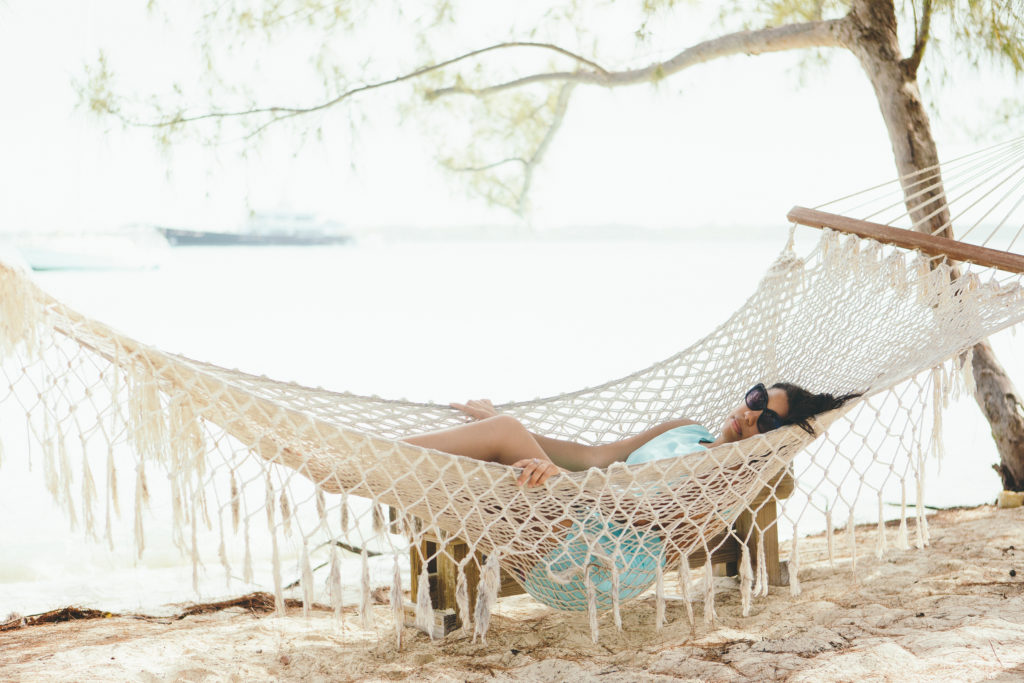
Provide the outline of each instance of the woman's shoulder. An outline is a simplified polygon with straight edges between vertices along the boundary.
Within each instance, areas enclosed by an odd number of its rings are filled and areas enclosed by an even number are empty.
[[[692,436],[703,440],[709,434],[708,430],[693,420],[686,418],[679,418],[658,424],[637,437],[638,443],[633,447],[639,447],[651,441]]]
[[[699,424],[693,420],[686,418],[679,418],[659,424],[659,428],[669,429],[667,430],[683,427],[687,427],[695,425],[699,426]]]
[[[663,433],[684,434],[691,435],[699,437],[703,439],[710,436],[712,441],[714,440],[709,430],[699,423],[688,419],[682,419],[665,424],[671,426]]]

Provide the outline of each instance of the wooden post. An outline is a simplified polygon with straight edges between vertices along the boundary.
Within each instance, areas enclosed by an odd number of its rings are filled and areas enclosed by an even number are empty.
[[[777,514],[777,505],[774,498],[757,510],[754,522],[754,532],[751,539],[756,543],[756,533],[757,529],[764,530],[763,538],[768,584],[776,586],[784,585],[781,565],[779,557],[779,548]],[[757,554],[752,555],[756,563]],[[755,546],[751,551],[757,551]]]
[[[459,539],[450,539],[443,543],[436,539],[424,539],[421,544],[410,548],[411,598],[415,603],[418,590],[420,573],[423,566],[423,558],[427,558],[427,570],[432,606],[439,611],[454,611],[456,615],[451,628],[457,628],[463,624],[457,614],[458,610],[456,596],[458,577],[458,565],[468,556],[469,546]],[[481,570],[487,557],[478,552],[465,563],[464,572],[466,580],[469,610],[474,610],[476,602]],[[502,569],[499,588],[499,597],[521,594],[525,592],[512,575]]]
[[[742,554],[741,542],[746,539],[752,562],[752,568],[756,568],[758,530],[764,530],[765,558],[770,585],[784,585],[784,578],[779,557],[779,549],[777,515],[777,501],[789,498],[795,487],[795,481],[790,471],[786,470],[775,477],[750,503],[734,524],[733,529],[735,533],[723,533],[708,543],[708,548],[713,548],[712,561],[716,575],[737,576]],[[703,551],[697,551],[688,556],[691,569],[703,567],[706,557]]]

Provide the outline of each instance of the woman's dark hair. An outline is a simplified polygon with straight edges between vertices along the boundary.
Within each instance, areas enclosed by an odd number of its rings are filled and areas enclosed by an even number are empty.
[[[859,397],[860,393],[854,393],[838,396],[827,393],[813,393],[797,385],[790,383],[783,382],[773,384],[771,388],[786,391],[789,407],[788,412],[783,422],[787,424],[796,424],[813,436],[814,431],[809,422],[809,418],[824,412],[838,408],[851,399]]]

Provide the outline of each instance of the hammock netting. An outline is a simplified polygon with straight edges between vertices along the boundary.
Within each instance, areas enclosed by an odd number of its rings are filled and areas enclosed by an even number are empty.
[[[139,557],[145,550],[149,493],[165,486],[172,540],[194,562],[193,582],[220,564],[229,587],[234,576],[249,584],[267,561],[280,610],[286,593],[281,564],[299,561],[299,590],[307,606],[325,596],[340,617],[344,602],[357,602],[364,623],[371,623],[369,549],[393,553],[391,602],[398,637],[404,620],[401,566],[409,549],[447,555],[458,567],[456,599],[463,624],[485,635],[502,568],[537,599],[556,609],[588,611],[595,639],[599,612],[610,610],[619,625],[621,604],[654,587],[656,619],[664,619],[665,576],[676,576],[685,592],[693,556],[708,558],[731,537],[762,539],[768,528],[733,523],[771,501],[793,539],[788,558],[791,590],[799,592],[798,525],[848,523],[852,535],[855,510],[878,509],[878,552],[909,545],[908,508],[916,504],[916,543],[928,543],[921,507],[927,454],[939,448],[942,405],[951,393],[972,390],[970,349],[977,341],[1024,318],[1024,291],[1018,274],[931,257],[827,230],[806,254],[797,255],[791,238],[746,303],[725,323],[685,351],[631,375],[569,394],[497,406],[535,432],[592,445],[616,440],[684,415],[714,430],[755,382],[791,382],[819,391],[864,396],[814,420],[815,437],[793,426],[685,457],[564,474],[535,489],[516,485],[517,469],[407,445],[401,438],[463,422],[450,407],[338,393],[260,377],[176,355],[136,342],[54,300],[16,268],[0,266],[3,440],[22,439],[48,489],[76,528],[113,548],[118,525],[130,525]],[[976,211],[976,194],[944,192],[938,167],[868,194],[848,199],[849,215],[877,220],[890,195],[894,226],[907,215],[903,200],[913,186],[940,188],[958,228],[957,201]],[[1018,141],[959,160],[943,169],[946,178],[1008,189],[1007,173],[1021,174],[1024,145]],[[745,543],[739,567],[744,609],[769,587],[764,557],[751,558]],[[437,557],[421,556],[415,619],[427,629],[432,619],[427,570]],[[884,529],[883,500],[901,500],[899,531]],[[1018,230],[1020,199],[1010,199],[1003,222]],[[795,495],[772,495],[783,473],[794,477]],[[713,620],[713,582],[705,581],[705,620]],[[450,554],[453,538],[467,543],[468,553]],[[360,571],[343,555],[361,550]],[[994,214],[991,209],[975,222],[984,227]]]

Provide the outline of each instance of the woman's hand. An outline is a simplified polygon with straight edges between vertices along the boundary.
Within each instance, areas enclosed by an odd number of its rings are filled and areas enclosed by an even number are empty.
[[[515,462],[511,465],[514,467],[522,467],[523,471],[517,480],[518,485],[537,486],[544,484],[550,477],[567,471],[555,465],[552,461],[537,459],[526,459]]]
[[[481,420],[498,415],[497,411],[489,399],[482,399],[478,400],[469,400],[466,404],[456,403],[449,403],[450,407],[457,409],[476,420]]]

